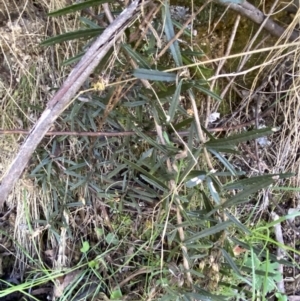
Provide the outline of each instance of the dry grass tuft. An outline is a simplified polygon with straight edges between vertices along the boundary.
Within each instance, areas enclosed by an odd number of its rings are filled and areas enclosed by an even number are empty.
[[[75,29],[77,22],[76,17],[72,19],[62,18],[49,19],[46,15],[49,11],[55,10],[66,6],[69,1],[45,1],[41,0],[34,3],[30,1],[0,1],[0,11],[3,21],[0,25],[0,90],[1,128],[5,129],[22,128],[31,128],[39,117],[47,102],[53,94],[52,89],[60,86],[70,68],[61,68],[61,63],[72,56],[78,51],[76,43],[67,43],[51,48],[44,48],[38,45],[45,37],[62,33]],[[15,240],[15,252],[16,262],[13,273],[15,275],[23,275],[30,258],[34,258],[40,254],[39,246],[42,232],[47,225],[41,228],[39,223],[29,224],[30,220],[39,221],[42,216],[47,216],[51,214],[50,208],[51,198],[31,179],[21,179],[15,187],[6,203],[10,208],[14,208],[11,214],[14,221],[11,226],[15,229],[10,229],[9,233]],[[22,135],[14,137],[8,135],[0,137],[0,176],[3,176],[24,138]]]

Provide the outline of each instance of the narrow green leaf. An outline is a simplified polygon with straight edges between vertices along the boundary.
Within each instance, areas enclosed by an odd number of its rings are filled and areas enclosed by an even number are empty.
[[[162,14],[164,25],[165,23],[164,30],[166,35],[167,41],[169,41],[174,38],[175,34],[171,18],[170,8],[168,3],[166,0],[163,7]],[[179,45],[177,40],[175,40],[170,46],[170,50],[176,65],[178,67],[183,65]]]
[[[228,160],[222,155],[218,152],[210,148],[208,150],[223,164],[232,175],[237,176],[237,172],[233,166],[234,165],[230,164]]]
[[[226,215],[236,226],[242,230],[245,234],[250,235],[253,233],[238,220],[232,215],[228,212],[225,209],[225,213]]]
[[[194,176],[192,173],[192,172],[195,167],[195,163],[197,163],[193,160],[188,160],[188,164],[185,168],[180,175],[179,182],[185,182],[185,180],[188,176],[188,179],[192,179]],[[200,155],[202,151],[202,149],[200,146],[193,154],[195,158],[198,158]],[[191,174],[191,178],[189,178],[188,174]],[[198,174],[194,175],[197,176]]]
[[[110,3],[115,2],[112,0],[89,0],[91,1],[86,1],[74,4],[75,5],[68,6],[63,8],[49,13],[48,16],[59,16],[71,13],[82,10],[82,9],[97,5],[99,5],[105,3]]]
[[[64,61],[62,65],[65,66],[78,62],[85,53],[84,52],[80,52],[80,53]]]
[[[150,69],[151,67],[148,61],[142,56],[137,52],[131,48],[128,44],[124,44],[123,46],[122,44],[122,48],[124,48],[131,58],[137,63],[139,67],[147,69]]]
[[[203,171],[193,171],[185,178],[189,180],[185,183],[186,187],[191,188],[198,185],[204,181],[207,173]]]
[[[228,226],[232,224],[232,222],[230,221],[226,221],[221,223],[220,223],[215,226],[211,227],[200,232],[186,239],[185,242],[186,244],[195,242],[195,241],[200,239],[201,238],[215,234],[222,231],[226,230]]]
[[[261,129],[257,129],[241,133],[241,134],[234,135],[227,137],[218,139],[213,141],[209,141],[205,143],[205,146],[211,148],[215,149],[216,147],[220,146],[224,148],[227,147],[231,147],[238,144],[239,143],[254,139],[268,135],[274,132],[275,130],[276,129],[268,128],[263,128]]]
[[[220,294],[212,294],[199,287],[195,285],[195,290],[196,292],[189,293],[185,293],[186,295],[191,297],[191,300],[212,301],[224,301],[228,299],[228,297]]]
[[[134,169],[140,172],[146,176],[150,179],[155,182],[161,187],[165,189],[168,189],[167,185],[164,184],[164,183],[157,179],[158,178],[154,176],[147,172],[146,170],[132,162],[131,162],[123,157],[123,161],[133,168]]]
[[[142,106],[148,103],[149,103],[149,101],[143,100],[140,101],[126,102],[121,103],[123,104],[121,105],[128,108],[133,108]]]
[[[177,87],[176,84],[175,84],[168,86],[168,87],[166,91],[159,91],[158,90],[157,95],[159,99],[164,99],[173,96],[175,92]],[[191,81],[186,81],[186,79],[182,85],[181,91],[182,93],[188,90],[193,87],[193,82]]]
[[[157,149],[161,150],[164,153],[166,153],[166,148],[162,145],[158,143],[150,137],[142,132],[139,128],[133,125],[132,124],[132,129],[142,138],[148,143],[153,146]]]
[[[201,195],[202,195],[204,207],[206,212],[207,213],[213,210],[214,208],[213,204],[212,203],[208,197],[205,193],[204,191],[200,191]]]
[[[176,81],[176,74],[164,72],[156,70],[152,70],[144,69],[139,68],[134,70],[133,75],[138,78],[143,79],[157,81],[168,81],[166,82]]]
[[[243,203],[247,201],[249,196],[264,188],[265,188],[274,183],[274,180],[272,179],[266,179],[261,182],[262,183],[256,183],[258,184],[254,185],[248,187],[244,190],[228,200],[224,202],[221,206],[223,208],[229,207],[235,205]]]
[[[211,152],[213,151],[222,152],[220,153],[235,154],[240,154],[240,152],[239,151],[235,149],[235,145],[226,145],[226,147],[225,147],[220,144],[217,144],[212,147],[207,147],[207,150]]]
[[[194,118],[187,118],[182,121],[174,125],[173,126],[176,131],[182,130],[183,128],[190,127],[192,122],[194,121]]]
[[[173,96],[172,101],[171,101],[169,110],[168,114],[169,118],[168,123],[172,123],[175,115],[175,113],[179,103],[181,91],[182,83],[183,80],[180,80],[179,84],[178,84],[175,92]]]
[[[183,54],[189,57],[190,56],[199,56],[201,57],[205,55],[205,53],[201,51],[193,51],[189,49],[182,51],[182,55]]]
[[[226,260],[230,266],[237,275],[242,276],[238,268],[235,263],[231,257],[227,252],[225,249],[221,248],[221,253],[222,251],[223,256]]]
[[[215,93],[199,84],[195,84],[194,87],[195,88],[209,96],[220,102],[223,100]]]
[[[146,176],[142,174],[139,176],[145,181],[156,188],[162,191],[165,191],[165,187],[162,187],[162,186],[158,184],[157,180],[154,181]]]
[[[79,19],[83,25],[87,26],[88,28],[92,28],[96,29],[97,28],[101,28],[98,24],[94,22],[89,19],[84,17],[80,17]]]
[[[263,181],[268,179],[271,180],[284,179],[293,176],[293,174],[289,173],[285,173],[287,174],[267,174],[259,176],[252,177],[235,181],[235,182],[224,185],[223,188],[227,190],[239,189],[243,189],[247,187],[252,186],[259,184]]]
[[[174,26],[180,30],[183,28],[183,25],[179,22],[173,19],[172,22]],[[193,37],[192,33],[190,32],[192,31],[187,28],[185,28],[183,32],[183,34],[185,34],[187,36],[191,38],[192,37]],[[183,52],[184,51],[181,51],[181,55]],[[196,50],[195,53],[197,53]],[[203,52],[202,55],[203,57]]]
[[[225,171],[221,172],[217,172],[213,174],[217,177],[227,177],[232,176],[232,173]],[[237,171],[236,176],[245,176],[246,174],[246,172],[242,171]]]
[[[87,39],[98,35],[102,33],[105,30],[102,28],[93,29],[95,28],[91,29],[88,29],[80,30],[72,32],[65,33],[54,37],[49,38],[43,41],[40,45],[43,46],[48,46],[52,45],[66,41],[82,38],[86,38]]]

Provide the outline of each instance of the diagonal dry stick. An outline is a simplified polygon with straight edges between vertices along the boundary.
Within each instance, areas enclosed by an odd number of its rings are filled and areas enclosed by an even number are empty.
[[[46,108],[32,129],[29,135],[21,147],[18,153],[3,178],[0,188],[0,208],[2,207],[7,197],[11,191],[14,185],[21,175],[36,148],[53,123],[66,108],[71,104],[76,93],[90,74],[96,67],[116,41],[136,17],[140,14],[141,8],[147,1],[143,0],[135,0],[114,20],[96,40],[72,71],[59,90],[48,103]]]

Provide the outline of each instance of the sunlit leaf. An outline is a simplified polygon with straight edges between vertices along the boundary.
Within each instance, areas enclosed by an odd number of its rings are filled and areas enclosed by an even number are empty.
[[[206,178],[206,182],[210,192],[213,199],[216,203],[216,204],[220,204],[220,198],[218,193],[211,178],[209,176],[207,177]]]
[[[82,248],[79,250],[83,253],[87,253],[89,251],[90,247],[90,245],[88,241],[84,241],[82,244]]]
[[[206,176],[207,173],[203,171],[192,171],[186,178],[186,179],[190,179],[184,184],[189,188],[191,188],[195,186],[200,184],[201,183],[205,180]]]
[[[122,295],[123,296],[121,291],[118,287],[117,289],[115,289],[111,292],[110,299],[111,300],[118,300],[122,299]]]

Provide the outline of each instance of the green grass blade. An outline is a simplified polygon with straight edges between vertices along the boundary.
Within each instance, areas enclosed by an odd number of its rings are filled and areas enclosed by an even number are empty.
[[[186,239],[185,242],[187,244],[192,243],[201,238],[209,236],[225,230],[226,230],[228,226],[232,224],[232,222],[230,221],[226,221],[221,223],[220,223],[215,226],[211,227],[200,232]]]
[[[208,150],[223,164],[232,175],[237,176],[237,172],[233,166],[233,165],[229,163],[229,162],[225,157],[215,150],[210,148]]]
[[[223,256],[230,266],[234,272],[240,276],[242,276],[237,266],[232,258],[227,252],[225,249],[221,248],[221,253],[222,251]]]
[[[283,174],[269,174],[258,176],[248,178],[235,181],[234,183],[230,183],[222,187],[227,190],[239,189],[243,189],[247,187],[259,184],[263,181],[268,179],[270,180],[283,179],[288,178],[294,175],[293,173],[287,173]]]
[[[167,1],[164,1],[164,6],[162,10],[162,14],[163,20],[165,24],[164,29],[166,35],[167,41],[169,41],[174,38],[175,34],[171,17],[170,9],[169,5]],[[175,40],[170,46],[170,50],[176,65],[178,67],[183,65],[179,45],[177,40]]]
[[[139,68],[134,70],[133,74],[136,78],[149,80],[158,81],[165,81],[169,82],[176,81],[176,74],[164,72],[156,70],[151,70]]]
[[[139,67],[147,69],[150,69],[151,67],[149,63],[146,58],[145,58],[139,53],[138,53],[134,50],[127,44],[122,45],[122,46],[131,58],[137,63]]]
[[[241,133],[242,134],[233,135],[228,137],[222,138],[212,141],[211,140],[205,143],[205,146],[211,148],[215,149],[217,147],[224,147],[222,148],[229,147],[233,147],[231,146],[236,145],[239,143],[247,141],[261,137],[271,134],[275,131],[275,129],[269,128],[263,128],[261,129],[257,129]]]
[[[182,84],[182,80],[180,80],[179,84],[178,84],[175,92],[172,98],[172,100],[170,104],[169,112],[168,113],[169,119],[169,123],[172,123],[175,116],[176,111],[179,103],[181,91]]]
[[[101,34],[104,30],[103,28],[99,28],[95,29],[94,28],[92,29],[87,29],[70,32],[66,33],[53,37],[47,39],[39,44],[42,46],[48,46],[52,45],[66,41],[68,41],[76,39],[83,38],[87,39]]]
[[[158,178],[154,176],[147,172],[146,170],[132,162],[124,158],[123,157],[123,161],[133,168],[133,169],[138,171],[145,175],[146,176],[150,179],[155,182],[161,187],[167,190],[169,188],[164,183],[157,179]]]
[[[257,192],[262,189],[267,187],[272,184],[274,184],[274,180],[272,179],[268,179],[268,178],[255,185],[249,186],[241,192],[237,194],[233,197],[229,199],[222,204],[222,208],[226,208],[231,206],[240,204],[245,202],[248,201],[249,196]]]
[[[250,235],[253,233],[238,220],[232,215],[229,212],[225,211],[226,216],[238,227],[236,228],[240,228],[245,234]]]
[[[209,96],[220,102],[223,100],[215,93],[204,87],[200,84],[194,84],[194,88],[195,88]]]
[[[89,7],[102,4],[105,3],[111,3],[115,1],[109,0],[89,0],[91,1],[86,1],[74,4],[75,5],[68,6],[63,8],[49,13],[48,16],[53,16],[51,17],[65,15],[71,13],[82,10]]]

